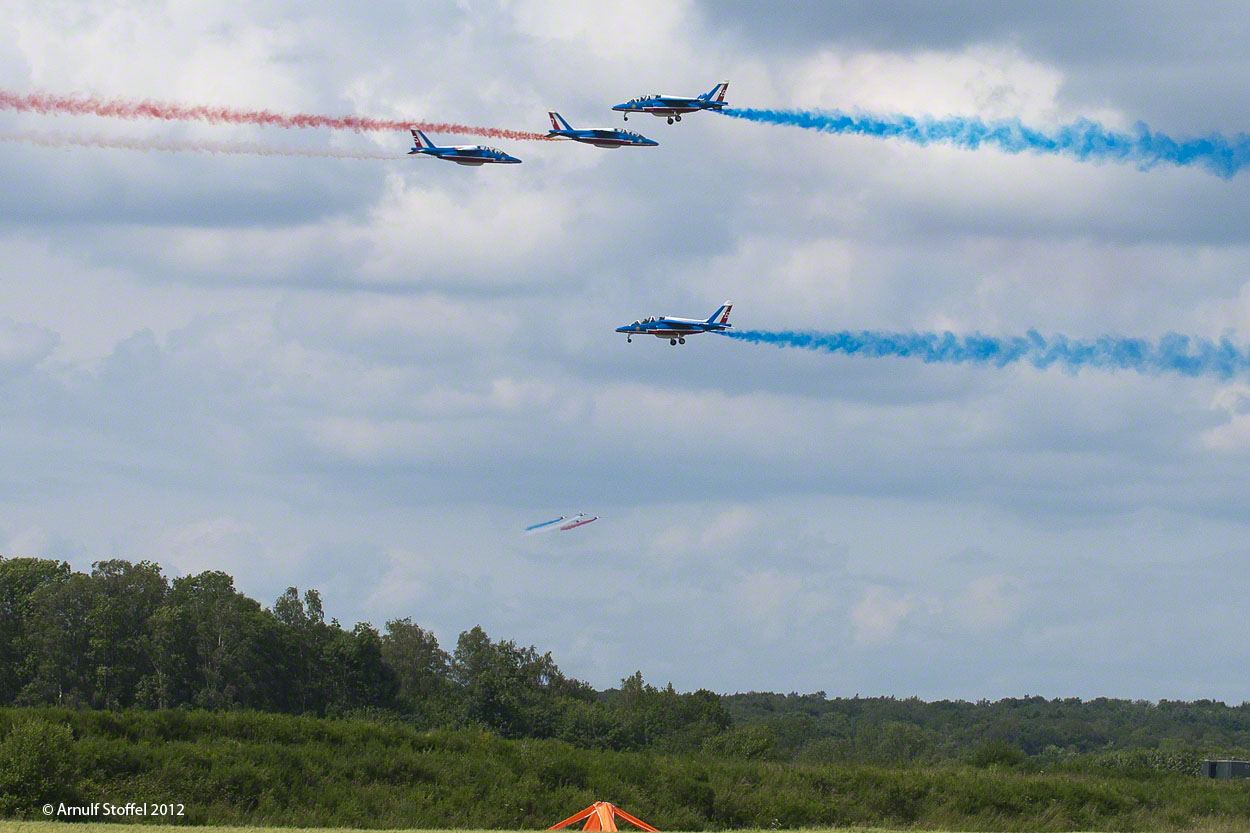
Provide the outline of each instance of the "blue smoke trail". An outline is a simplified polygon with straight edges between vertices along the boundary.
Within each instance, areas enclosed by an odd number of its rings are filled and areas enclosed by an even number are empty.
[[[1240,133],[1230,139],[1219,134],[1180,140],[1152,131],[1140,121],[1132,133],[1114,132],[1091,120],[1084,119],[1051,129],[1029,127],[1016,118],[987,122],[975,117],[918,118],[902,115],[879,115],[838,111],[725,108],[714,112],[736,118],[779,125],[794,126],[828,133],[852,134],[905,139],[921,145],[944,142],[959,148],[974,149],[989,145],[1013,154],[1025,151],[1067,155],[1083,161],[1107,161],[1130,162],[1145,170],[1162,163],[1184,166],[1198,165],[1224,178],[1230,178],[1250,163],[1250,136]]]
[[[976,334],[959,336],[949,332],[912,333],[873,331],[800,332],[741,331],[729,330],[717,334],[754,343],[872,357],[915,357],[927,363],[981,364],[999,367],[1022,361],[1042,369],[1055,366],[1074,372],[1084,367],[1131,370],[1148,374],[1168,372],[1192,377],[1209,376],[1227,380],[1237,375],[1250,375],[1250,349],[1240,349],[1226,338],[1215,341],[1171,333],[1154,342],[1147,339],[1102,336],[1092,339],[1070,339],[1060,334],[1047,338],[1030,329],[1024,336],[995,337]]]

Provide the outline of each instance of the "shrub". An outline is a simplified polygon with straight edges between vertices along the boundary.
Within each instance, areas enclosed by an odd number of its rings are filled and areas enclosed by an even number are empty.
[[[39,718],[16,722],[0,747],[0,816],[23,816],[45,803],[72,800],[76,793],[76,778],[72,732],[67,725],[52,723]]]
[[[732,728],[708,738],[702,745],[704,751],[718,757],[725,757],[741,759],[770,759],[775,757],[776,738],[771,730],[764,726],[746,726]]]
[[[985,768],[1000,766],[1014,767],[1019,765],[1025,761],[1026,755],[1021,749],[1006,741],[998,739],[988,739],[979,744],[968,756],[968,762],[974,766]]]

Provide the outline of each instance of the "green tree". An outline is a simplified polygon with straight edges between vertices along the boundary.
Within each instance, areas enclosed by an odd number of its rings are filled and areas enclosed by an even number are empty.
[[[707,690],[683,694],[677,692],[670,682],[663,690],[645,683],[639,671],[630,677],[623,679],[620,691],[614,700],[622,724],[621,737],[623,748],[656,748],[672,751],[699,749],[709,738],[729,727],[732,721],[719,696]]]
[[[121,559],[97,562],[93,566],[91,581],[93,590],[89,615],[89,660],[92,690],[92,704],[98,708],[118,709],[134,706],[142,681],[155,673],[149,621],[166,598],[169,586],[158,565],[145,561],[135,565]]]
[[[369,623],[358,623],[352,631],[343,631],[335,620],[332,624],[333,633],[326,647],[325,660],[331,682],[330,710],[338,712],[361,708],[383,708],[393,706],[397,686],[393,672],[383,661],[381,637]]]
[[[479,625],[461,634],[452,657],[451,670],[464,720],[484,725],[508,737],[553,737],[557,732],[561,698],[589,699],[592,691],[583,683],[568,679],[562,674],[549,653],[539,654],[535,647],[522,648],[510,641],[492,642]]]
[[[155,611],[148,621],[148,656],[152,670],[141,682],[136,693],[138,704],[150,708],[165,709],[191,704],[194,698],[192,674],[195,661],[192,649],[192,630],[190,612],[186,606],[168,602]]]
[[[67,580],[71,572],[68,563],[34,558],[6,559],[0,556],[0,703],[12,703],[28,681],[26,634],[32,595],[38,588]]]
[[[74,798],[76,783],[72,732],[68,726],[54,724],[42,719],[28,719],[15,724],[0,746],[0,816],[26,815],[43,803],[55,803]]]
[[[383,660],[395,675],[397,682],[397,701],[407,712],[424,717],[431,724],[446,707],[450,691],[451,657],[441,649],[433,632],[422,628],[406,618],[387,621],[381,645]]]
[[[42,585],[32,592],[27,601],[25,683],[18,697],[18,702],[31,705],[48,704],[78,707],[90,704],[91,695],[91,678],[88,662],[88,649],[90,638],[89,617],[93,590],[90,579],[82,573],[72,573],[65,580]]]
[[[280,703],[281,639],[279,623],[261,610],[258,603],[235,590],[231,576],[217,570],[174,579],[166,607],[153,619],[153,655],[165,674],[173,675],[168,692],[172,700],[210,709],[226,709],[240,706],[272,709]]]
[[[289,587],[274,603],[273,615],[282,628],[282,638],[285,646],[284,661],[288,683],[285,698],[291,709],[301,713],[312,712],[323,715],[332,698],[330,677],[328,647],[334,636],[333,629],[325,623],[320,593],[314,589],[306,591],[302,602],[297,587]]]

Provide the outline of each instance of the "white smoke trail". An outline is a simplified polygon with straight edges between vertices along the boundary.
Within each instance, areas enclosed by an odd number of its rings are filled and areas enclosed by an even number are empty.
[[[193,152],[220,155],[241,155],[374,160],[394,160],[404,158],[405,154],[323,148],[309,148],[287,147],[251,142],[230,142],[102,136],[84,136],[35,131],[17,131],[13,132],[0,132],[0,142],[15,142],[54,148],[70,148],[75,147],[167,152]]]

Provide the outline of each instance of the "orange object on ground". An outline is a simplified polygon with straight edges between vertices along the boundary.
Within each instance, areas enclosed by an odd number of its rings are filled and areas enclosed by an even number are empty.
[[[652,833],[658,833],[657,829],[607,802],[596,802],[589,807],[547,829],[556,830],[564,828],[586,819],[586,823],[582,829],[588,831],[618,831],[614,819],[618,817],[640,829]]]

